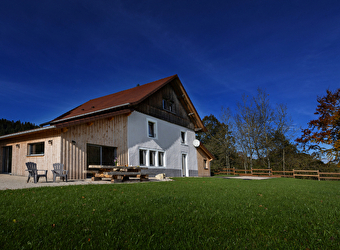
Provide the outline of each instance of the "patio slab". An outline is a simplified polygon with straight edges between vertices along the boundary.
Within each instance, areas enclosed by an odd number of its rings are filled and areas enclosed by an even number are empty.
[[[27,188],[44,187],[46,186],[51,187],[57,186],[80,185],[92,185],[103,184],[108,185],[106,184],[117,185],[111,183],[110,179],[106,179],[98,181],[92,181],[91,179],[77,180],[68,180],[67,182],[57,179],[56,183],[51,180],[45,181],[45,178],[41,178],[38,183],[34,183],[33,178],[27,183],[27,177],[23,176],[19,176],[7,174],[0,174],[0,190],[13,189],[23,189]],[[139,179],[131,179],[131,180],[123,182],[121,183],[140,183]],[[168,181],[172,179],[159,180],[155,178],[151,177],[148,181]]]

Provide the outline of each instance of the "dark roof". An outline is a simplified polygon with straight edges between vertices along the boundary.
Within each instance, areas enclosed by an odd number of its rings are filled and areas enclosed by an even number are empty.
[[[179,79],[177,75],[173,75],[162,79],[116,93],[94,99],[91,100],[69,111],[49,122],[40,125],[43,126],[48,124],[60,127],[68,126],[91,121],[91,120],[108,117],[120,114],[132,112],[133,110],[133,106],[137,105],[157,91],[167,84],[172,83],[176,92],[184,97],[182,103],[187,112],[195,114],[194,118],[191,117],[194,121],[196,128],[200,128],[206,130],[199,116]]]

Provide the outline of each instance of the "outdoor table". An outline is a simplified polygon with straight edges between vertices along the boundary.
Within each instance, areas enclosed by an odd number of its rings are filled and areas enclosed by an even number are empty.
[[[140,181],[144,181],[148,180],[148,175],[142,173],[142,169],[143,170],[149,169],[145,167],[129,166],[118,166],[96,165],[89,165],[89,170],[85,171],[88,173],[92,173],[93,175],[92,179],[93,181],[100,180],[103,178],[111,178],[111,182],[121,182],[129,180],[130,177],[137,177]]]

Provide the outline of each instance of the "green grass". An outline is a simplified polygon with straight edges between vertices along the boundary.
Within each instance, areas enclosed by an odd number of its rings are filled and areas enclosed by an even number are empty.
[[[0,246],[4,249],[153,249],[267,249],[337,249],[340,244],[340,181],[317,181],[292,179],[242,180],[215,178],[176,178],[173,182],[72,186],[35,188],[29,189],[0,191]]]

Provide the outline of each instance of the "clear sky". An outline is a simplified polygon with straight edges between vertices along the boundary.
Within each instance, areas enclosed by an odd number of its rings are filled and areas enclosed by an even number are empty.
[[[2,0],[0,4],[0,118],[33,122],[39,124],[49,121],[89,100],[172,75],[178,75],[201,117],[212,114],[218,117],[222,106],[227,107],[234,111],[243,94],[254,95],[259,86],[267,92],[272,103],[282,103],[286,105],[296,127],[306,127],[308,121],[315,118],[316,98],[326,94],[326,89],[334,90],[340,87],[340,1],[317,0],[252,0],[196,1],[174,0],[170,1],[86,0]]]

